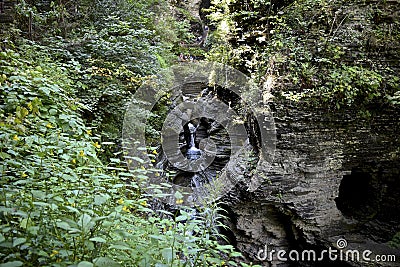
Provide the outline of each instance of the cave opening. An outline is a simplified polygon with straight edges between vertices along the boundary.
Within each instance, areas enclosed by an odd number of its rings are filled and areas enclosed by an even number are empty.
[[[339,196],[335,199],[337,207],[342,213],[345,216],[360,219],[372,219],[377,214],[379,205],[379,190],[377,190],[379,186],[376,182],[375,176],[373,174],[357,169],[353,169],[349,175],[344,175],[339,187]]]

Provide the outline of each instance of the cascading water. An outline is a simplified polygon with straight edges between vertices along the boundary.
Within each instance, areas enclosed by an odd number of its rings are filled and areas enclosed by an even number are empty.
[[[188,143],[188,150],[186,154],[186,157],[191,160],[195,160],[201,157],[201,150],[195,147],[195,136],[197,128],[191,123],[189,123],[188,126],[190,134],[190,137],[187,143]]]
[[[188,123],[188,125],[190,136],[188,141],[187,139],[187,143],[188,149],[186,153],[186,157],[190,160],[196,160],[200,158],[201,156],[201,150],[199,149],[195,146],[195,136],[197,128],[194,124],[190,123]],[[195,173],[192,178],[191,182],[191,186],[197,188],[201,187],[203,182],[202,181],[202,176]]]
[[[172,101],[171,110],[166,125],[172,125],[170,132],[166,132],[165,139],[172,138],[170,143],[163,144],[164,153],[160,153],[157,166],[165,171],[165,180],[192,194],[188,198],[188,202],[196,202],[227,188],[237,181],[243,179],[246,167],[249,162],[245,156],[238,156],[239,149],[243,144],[251,154],[252,145],[246,143],[247,137],[240,131],[236,131],[239,125],[246,122],[244,118],[245,114],[240,113],[245,111],[237,107],[240,102],[236,95],[230,93],[222,88],[210,88],[201,83],[187,83],[182,89],[182,97],[178,96]],[[221,110],[228,115],[216,116]],[[203,163],[203,159],[212,158],[212,161]],[[231,120],[235,120],[232,125]],[[191,170],[185,169],[190,167]],[[214,184],[217,179],[218,183]]]

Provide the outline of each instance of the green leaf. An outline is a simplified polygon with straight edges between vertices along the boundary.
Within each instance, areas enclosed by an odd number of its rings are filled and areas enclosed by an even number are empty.
[[[112,245],[108,248],[112,249],[125,250],[131,250],[133,249],[127,246],[121,245]]]
[[[56,225],[58,227],[65,230],[70,230],[71,228],[71,226],[66,222],[57,222]]]
[[[133,174],[131,173],[125,172],[121,172],[120,171],[119,176],[132,177],[133,177]]]
[[[19,261],[11,261],[13,262],[9,262],[1,264],[0,263],[0,267],[16,267],[23,266],[23,262]]]
[[[17,238],[13,240],[13,247],[19,246],[20,245],[26,242],[26,239],[24,238]]]
[[[35,226],[28,226],[27,230],[30,234],[35,235],[37,235],[37,233],[40,228],[41,227]]]
[[[89,240],[94,242],[105,243],[106,241],[104,238],[100,237],[92,237],[94,238],[90,238]]]
[[[184,221],[188,219],[188,216],[182,215],[181,215],[175,218],[176,223],[177,222]]]
[[[96,267],[117,267],[121,266],[120,264],[107,257],[100,257],[95,259],[94,258],[93,263],[94,263]]]
[[[163,236],[159,235],[149,235],[149,237],[157,240],[164,240]]]
[[[103,204],[110,198],[109,195],[103,194],[99,195],[95,195],[94,200],[94,204],[97,205],[101,205]]]
[[[69,206],[65,206],[66,208],[72,212],[80,214],[78,213],[80,213],[79,210],[73,207]]]
[[[173,253],[173,249],[170,247],[168,248],[166,248],[162,249],[162,255],[165,260],[169,263],[171,262],[174,257]]]
[[[60,114],[59,117],[59,119],[63,120],[68,121],[70,120],[70,116],[65,114]]]
[[[176,191],[174,195],[176,199],[182,199],[183,197],[183,195],[178,191]]]
[[[120,163],[120,159],[116,158],[110,158],[110,162],[115,163]]]
[[[80,262],[77,266],[78,267],[93,267],[94,266],[93,263],[85,261]]]
[[[39,199],[45,199],[46,197],[46,193],[40,190],[32,190],[31,192],[33,197]]]
[[[44,94],[49,95],[50,91],[49,88],[45,87],[40,87],[39,90],[41,90]]]
[[[72,175],[64,174],[62,174],[62,178],[67,182],[75,182],[79,179],[78,178]],[[69,160],[68,158],[67,160]]]
[[[32,203],[38,206],[45,206],[43,207],[51,206],[47,203],[43,202],[34,202]]]
[[[125,158],[129,158],[139,162],[140,163],[144,163],[144,160],[138,157],[127,157]]]
[[[25,229],[25,227],[26,229],[29,225],[30,227],[32,222],[30,218],[24,218],[20,223],[20,227]]]
[[[90,230],[93,226],[94,225],[93,222],[91,222],[92,217],[91,216],[87,214],[82,214],[78,220],[78,225],[84,230]]]
[[[4,152],[0,152],[0,158],[4,160],[4,159],[8,159],[12,157],[8,154]]]

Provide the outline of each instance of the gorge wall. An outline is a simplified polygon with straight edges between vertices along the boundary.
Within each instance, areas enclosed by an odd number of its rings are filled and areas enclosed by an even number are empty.
[[[337,247],[336,241],[344,238],[347,242],[346,249],[371,250],[374,254],[394,254],[400,261],[400,252],[391,242],[400,230],[400,124],[399,109],[389,105],[367,106],[371,116],[363,116],[356,107],[339,109],[308,107],[302,102],[293,102],[279,97],[281,88],[267,93],[278,97],[267,103],[273,110],[277,135],[277,143],[273,165],[264,171],[265,181],[254,193],[247,192],[244,185],[239,184],[222,200],[227,203],[224,207],[228,212],[230,230],[226,232],[230,241],[246,256],[246,261],[268,266],[399,266],[398,262],[382,262],[338,261],[289,263],[275,260],[258,261],[257,255],[266,245],[271,249],[297,250],[308,249],[320,250]],[[321,45],[319,34],[325,30],[330,44],[342,48],[343,54],[340,63],[352,66],[362,66],[382,74],[400,72],[399,41],[399,24],[400,4],[398,0],[382,1],[369,0],[365,1],[347,1],[342,5],[337,1],[321,1],[332,15],[331,20],[327,17],[316,23],[305,20],[304,28],[298,27],[289,35],[295,39],[307,39],[298,43],[306,46],[312,57],[310,66],[318,66],[318,56],[326,52]],[[243,34],[247,39],[243,41],[248,46],[262,46],[257,38],[264,38],[269,29],[256,28],[249,34]],[[211,5],[209,1],[187,1],[191,13],[200,18],[200,7]],[[270,1],[285,13],[284,6],[290,6],[294,1]],[[282,77],[286,67],[277,70],[269,66],[278,80]],[[305,88],[295,88],[299,93]],[[241,46],[238,39],[236,45]]]
[[[272,169],[267,172],[267,179],[256,192],[250,194],[241,190],[239,185],[225,200],[231,203],[227,207],[230,212],[232,234],[231,238],[238,248],[252,261],[257,262],[257,253],[267,245],[272,249],[298,250],[313,248],[319,250],[330,247],[335,248],[337,239],[344,238],[348,243],[347,248],[363,250],[368,249],[376,253],[400,255],[398,251],[387,244],[400,229],[399,220],[400,209],[399,150],[399,139],[400,121],[397,109],[373,115],[370,119],[361,118],[353,113],[326,113],[322,110],[307,110],[288,102],[274,104],[275,112],[275,122],[277,129],[277,148]],[[258,262],[271,266],[290,266],[290,264],[279,262]],[[353,262],[354,266],[366,266],[361,263]],[[389,262],[387,266],[397,266]]]
[[[380,255],[394,255],[400,260],[400,252],[393,241],[400,231],[400,135],[400,124],[399,109],[394,107],[376,107],[367,115],[356,109],[334,110],[312,107],[305,102],[292,102],[283,98],[277,98],[267,104],[272,111],[276,129],[276,147],[271,167],[267,163],[256,176],[262,183],[256,191],[249,193],[247,180],[239,179],[235,187],[222,197],[221,202],[226,211],[228,230],[223,231],[230,241],[245,257],[246,261],[268,266],[329,266],[397,266],[397,262],[363,262],[363,260],[331,261],[326,257],[324,263],[308,260],[292,263],[272,259],[260,260],[260,251],[267,247],[271,250],[300,251],[312,249],[318,253],[324,250],[339,248],[337,242],[342,239],[347,243],[343,251],[354,250],[362,251],[369,250],[373,253],[370,258]],[[229,137],[219,124],[215,124],[210,120],[201,119],[192,121],[198,126],[197,135],[192,142],[197,144],[207,137],[212,138],[218,148],[216,158],[210,167],[204,171],[206,180],[212,180],[220,170],[224,169],[229,157]],[[184,85],[182,91],[187,98],[197,96],[197,99],[220,99],[227,102],[234,107],[237,103],[235,98],[222,89],[211,92],[200,83]],[[250,142],[249,150],[263,144],[253,120],[248,118],[246,124],[249,139],[258,139]],[[190,186],[190,180],[196,174],[189,172],[178,172],[174,183],[185,186]],[[190,142],[184,136],[185,125],[181,131],[179,148]],[[168,160],[163,156],[158,162],[168,167]],[[252,171],[246,165],[243,175]],[[187,148],[178,152],[186,155]],[[198,96],[202,93],[207,92],[205,96]]]

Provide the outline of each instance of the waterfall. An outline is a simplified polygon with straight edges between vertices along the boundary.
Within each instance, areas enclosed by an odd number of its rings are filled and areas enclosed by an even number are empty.
[[[194,138],[195,140],[195,135],[197,128],[198,127],[195,127],[192,123],[188,123],[189,133],[190,131],[190,136],[189,147],[188,147],[189,149],[193,147],[195,147],[195,143]]]
[[[187,143],[188,143],[188,150],[186,154],[187,158],[191,160],[195,160],[201,157],[201,153],[200,149],[196,148],[195,143],[195,135],[197,128],[191,123],[189,123],[188,126],[190,134],[190,137]]]

